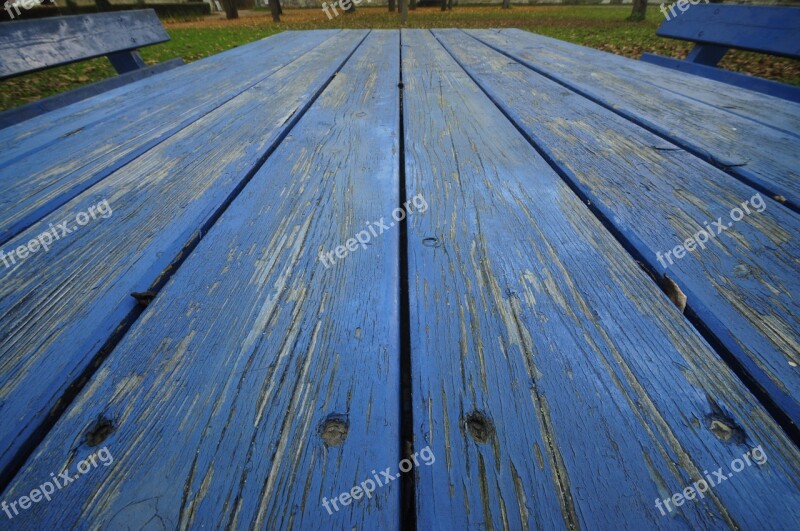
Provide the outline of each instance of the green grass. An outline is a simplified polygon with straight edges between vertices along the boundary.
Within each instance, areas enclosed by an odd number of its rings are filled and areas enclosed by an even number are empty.
[[[482,27],[516,27],[571,42],[635,58],[645,51],[682,58],[691,46],[687,43],[656,37],[655,31],[664,18],[654,6],[649,6],[647,20],[640,22],[629,22],[625,20],[630,13],[630,6],[517,6],[507,11],[495,6],[469,7],[456,7],[448,13],[429,7],[410,11],[407,27],[418,28],[447,27],[477,28]],[[289,29],[358,28],[397,28],[399,19],[385,8],[359,8],[355,14],[341,15],[329,21],[321,9],[286,9],[281,23],[273,24],[268,13],[262,11],[235,21],[211,20],[182,22],[165,21],[171,42],[142,49],[142,56],[152,65],[178,56],[189,62]],[[114,75],[113,70],[105,57],[4,81],[0,89],[0,110],[13,107]],[[726,68],[800,85],[800,62],[741,52],[731,52],[721,64]]]
[[[168,30],[172,41],[155,46],[143,49],[142,54],[146,61],[155,63],[179,56],[188,62],[200,59],[282,31],[277,28],[232,27],[230,28],[176,28]]]

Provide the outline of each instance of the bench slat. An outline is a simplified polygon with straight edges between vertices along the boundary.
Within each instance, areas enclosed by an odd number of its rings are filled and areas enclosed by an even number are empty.
[[[685,12],[680,12],[676,6],[676,16],[664,21],[656,32],[659,36],[717,45],[794,58],[800,58],[800,8],[772,6],[714,5],[702,4],[690,5]]]
[[[431,206],[428,215],[409,219],[409,288],[416,447],[430,443],[438,462],[419,470],[416,498],[420,529],[434,529],[447,514],[449,529],[613,528],[656,529],[678,524],[695,529],[724,526],[758,527],[769,513],[777,527],[790,526],[800,517],[800,452],[724,364],[568,186],[427,32],[412,30],[402,32],[407,194],[423,193]],[[545,126],[566,130],[554,149],[567,150],[587,142],[611,120],[597,122],[588,116],[572,121],[570,109],[581,97],[558,98],[565,90],[520,85],[507,57],[489,53],[474,62],[504,72],[496,81],[514,85],[515,100]],[[769,466],[746,468],[704,500],[684,503],[679,512],[663,517],[653,502],[680,492],[708,470],[723,467],[759,443],[770,460]],[[747,443],[726,442],[712,433],[715,405],[747,434]],[[436,31],[462,43],[467,38],[462,32]],[[577,139],[568,128],[570,122],[588,130]],[[542,109],[559,105],[561,120]],[[609,166],[600,175],[615,174]]]
[[[571,92],[520,64],[509,64],[508,58],[475,40],[457,39],[458,34],[445,33],[447,42],[455,42],[452,52],[517,125],[539,144],[540,148],[586,198],[640,254],[652,270],[667,275],[679,285],[688,298],[688,305],[746,370],[796,424],[800,426],[800,376],[792,364],[799,362],[800,348],[796,332],[800,327],[800,301],[796,299],[797,269],[795,257],[800,256],[800,216],[762,195],[763,212],[752,211],[720,234],[713,221],[730,222],[729,212],[754,196],[754,189],[604,108]],[[708,225],[715,236],[705,248],[689,252],[681,259],[662,256]],[[485,37],[487,32],[477,32],[478,36]]]
[[[640,60],[656,65],[695,75],[753,91],[784,99],[796,103],[800,103],[800,87],[760,78],[706,65],[648,53],[643,53]]]
[[[145,9],[48,18],[7,22],[0,24],[0,79],[38,71],[43,69],[101,56],[114,52],[119,52],[168,41],[169,37],[153,9]]]
[[[139,81],[87,101],[5,130],[0,130],[0,142],[4,147],[4,161],[0,165],[0,197],[7,202],[0,215],[0,244],[153,147],[269,76],[336,34],[338,30],[322,30],[304,33],[288,32],[190,64],[153,79]]]
[[[324,46],[319,46],[257,84],[132,161],[3,245],[5,252],[26,243],[63,220],[75,224],[75,215],[106,198],[114,214],[55,241],[47,252],[41,250],[9,269],[0,265],[0,357],[4,365],[0,386],[4,393],[0,413],[15,419],[15,423],[3,423],[0,435],[0,469],[6,478],[18,452],[25,453],[31,435],[48,420],[48,415],[71,384],[78,380],[107,341],[136,316],[136,304],[130,293],[150,290],[207,230],[230,199],[300,117],[367,32],[338,33]],[[182,110],[177,108],[171,115],[176,118]]]
[[[168,528],[345,529],[397,529],[400,521],[400,480],[329,514],[322,504],[388,467],[396,474],[399,451],[399,230],[396,226],[327,269],[317,259],[320,254],[364,229],[365,223],[389,215],[399,203],[399,32],[373,31],[207,235],[101,368],[90,387],[76,401],[4,495],[15,497],[45,470],[59,470],[96,450],[80,441],[99,415],[115,419],[114,431],[103,443],[117,460],[107,470],[96,468],[49,502],[18,517],[23,526],[49,528],[54,521],[68,526],[90,521],[103,528],[142,527],[156,520]],[[342,443],[325,446],[320,429],[327,419],[350,424]]]

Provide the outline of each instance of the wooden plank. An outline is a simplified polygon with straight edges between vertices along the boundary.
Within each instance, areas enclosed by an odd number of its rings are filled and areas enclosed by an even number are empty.
[[[399,527],[399,480],[328,515],[321,499],[334,497],[390,465],[396,472],[399,453],[399,231],[396,226],[326,269],[318,255],[346,241],[374,220],[389,216],[399,204],[399,32],[374,31],[249,183],[123,340],[6,492],[6,500],[18,496],[44,470],[62,470],[99,449],[78,441],[99,416],[114,418],[114,431],[102,442],[116,458],[112,466],[93,470],[48,503],[17,517],[20,525],[32,527],[62,525],[141,528],[156,521],[167,528],[350,529],[393,529]],[[331,417],[350,423],[343,441],[322,438],[319,430]]]
[[[605,528],[625,529],[751,527],[763,526],[767,514],[773,527],[788,527],[800,517],[800,453],[774,421],[597,219],[428,32],[412,30],[402,32],[406,195],[422,193],[430,205],[427,215],[409,219],[408,235],[410,323],[416,448],[429,444],[437,458],[435,466],[419,468],[416,497],[420,529],[436,528],[445,517],[448,529]],[[703,478],[703,471],[725,466],[758,444],[769,457],[769,466],[746,469],[699,501],[687,503],[663,517],[654,504]],[[745,438],[727,439],[714,421],[724,418],[727,426],[739,426]],[[527,92],[520,97],[538,113],[546,94],[531,100]]]
[[[691,6],[683,12],[672,9],[673,16],[663,21],[656,33],[660,36],[743,49],[756,52],[795,58],[800,58],[800,10],[793,7],[729,5],[717,5],[701,4]]]
[[[0,25],[0,79],[33,72],[54,66],[63,65],[112,53],[169,41],[169,37],[153,9],[145,9],[37,19],[13,21]]]
[[[33,102],[0,113],[0,128],[4,128],[83,100],[110,90],[169,70],[184,65],[184,60],[177,58],[131,72],[113,77]]]
[[[714,107],[796,135],[800,135],[800,105],[791,103],[772,97],[757,96],[746,90],[733,90],[724,84],[708,79],[683,75],[679,72],[658,68],[653,65],[614,54],[535,34],[535,43],[528,40],[529,32],[513,29],[498,31],[524,43],[529,50],[558,52],[560,58],[564,55],[580,60],[584,65],[595,64],[604,65],[604,69],[618,75],[637,80],[640,84],[641,90],[648,90],[650,84],[708,104]]]
[[[559,53],[540,49],[528,50],[529,44],[539,38],[531,33],[519,38],[517,32],[512,36],[501,33],[470,29],[469,34],[498,49],[537,72],[547,76],[693,153],[725,168],[730,173],[770,195],[785,197],[787,206],[800,209],[800,137],[769,128],[675,93],[650,87],[645,92],[639,82],[618,76],[610,69],[604,68],[602,63],[585,64]],[[789,105],[782,100],[774,99],[782,106]],[[754,99],[762,96],[752,92]],[[737,89],[728,87],[729,92]]]
[[[259,58],[263,53],[258,53],[265,45],[271,47],[288,46],[292,42],[298,42],[310,38],[314,46],[314,34],[333,36],[337,30],[318,30],[305,32],[287,31],[216,54],[188,64],[185,68],[165,73],[157,78],[143,80],[121,87],[102,95],[53,112],[46,117],[37,118],[28,122],[23,126],[18,126],[0,131],[0,138],[12,148],[28,150],[41,149],[54,140],[71,131],[75,124],[85,126],[99,120],[106,119],[143,103],[136,95],[146,91],[150,97],[161,96],[162,92],[170,91],[173,97],[190,87],[180,85],[175,81],[189,75],[208,76],[217,70],[246,56],[253,60]],[[288,50],[276,49],[277,54],[285,54]],[[250,66],[260,66],[260,62]],[[52,132],[59,127],[64,128]]]
[[[800,136],[800,105],[776,98],[757,95],[745,90],[733,90],[728,86],[712,80],[693,76],[688,76],[640,61],[636,61],[614,54],[535,34],[535,42],[528,40],[529,32],[511,29],[498,31],[523,43],[528,50],[547,53],[557,52],[560,59],[565,56],[582,61],[584,69],[589,65],[603,65],[605,70],[638,82],[640,90],[649,91],[649,86],[654,85],[666,90],[706,103],[718,109],[754,120],[758,122]]]
[[[0,197],[3,204],[0,214],[0,245],[7,240],[140,155],[279,70],[333,36],[337,32],[321,31],[267,39],[243,53],[239,51],[195,67],[191,64],[177,72],[142,81],[136,88],[119,92],[111,91],[87,105],[77,105],[77,109],[60,111],[33,121],[30,131],[27,122],[0,132],[0,141],[9,140],[9,149],[4,149],[0,171]]]
[[[335,35],[332,40],[303,56],[142,155],[11,240],[3,249],[14,249],[61,222],[75,223],[77,214],[106,199],[114,214],[55,241],[47,252],[37,252],[11,268],[0,270],[0,359],[4,360],[0,383],[0,414],[17,419],[0,430],[0,466],[6,475],[18,452],[24,456],[27,442],[72,383],[91,367],[92,360],[119,327],[125,328],[137,314],[132,292],[144,292],[158,285],[174,263],[197,241],[299,118],[367,33],[361,31]]]
[[[319,30],[304,32],[287,31],[190,63],[184,68],[167,72],[156,78],[141,80],[58,110],[16,126],[0,130],[0,139],[9,146],[9,152],[0,161],[0,168],[23,155],[47,150],[53,143],[67,136],[74,136],[93,124],[113,120],[134,108],[140,107],[152,99],[171,97],[162,101],[162,105],[171,101],[196,85],[191,78],[197,77],[208,83],[213,83],[214,73],[238,63],[245,58],[255,61],[246,72],[251,73],[260,68],[272,68],[276,64],[285,65],[301,53],[291,47],[308,40],[306,51],[322,42],[321,38],[331,38],[338,30]],[[265,53],[267,46],[271,53]],[[272,61],[262,63],[261,59]],[[242,77],[241,70],[236,77]]]
[[[0,170],[5,169],[0,179],[5,197],[28,192],[34,197],[59,179],[66,180],[66,193],[57,187],[50,193],[50,197],[65,200],[76,194],[69,186],[75,186],[80,190],[107,175],[153,145],[241,92],[333,35],[336,31],[319,31],[302,35],[297,32],[287,32],[193,63],[178,71],[169,72],[153,79],[143,80],[13,127],[0,131],[0,140],[7,146],[0,161]],[[20,206],[28,195],[14,197],[13,204]],[[20,175],[30,175],[30,181],[20,187]],[[83,151],[98,153],[93,159],[83,156]],[[8,238],[5,233],[0,242]]]
[[[720,110],[750,119],[760,123],[795,135],[800,137],[800,104],[789,102],[781,98],[756,94],[751,91],[732,87],[727,83],[690,75],[661,67],[643,60],[636,60],[616,54],[517,29],[497,29],[488,31],[514,39],[531,52],[535,51],[556,54],[560,58],[565,56],[582,62],[585,67],[593,65],[602,65],[603,70],[609,71],[618,76],[639,81],[641,90],[649,91],[651,85],[673,92],[687,98],[705,103]]]
[[[640,60],[656,65],[699,76],[729,84],[749,90],[788,100],[800,104],[800,90],[795,86],[790,85],[739,73],[719,68],[711,67],[682,60],[646,53],[641,56]]]
[[[800,303],[794,295],[797,283],[797,261],[800,256],[800,216],[761,196],[753,202],[764,206],[734,223],[730,217],[731,210],[754,197],[756,192],[735,179],[588,100],[564,91],[563,87],[519,65],[478,42],[456,32],[436,32],[453,56],[577,189],[605,217],[654,272],[668,275],[687,296],[687,305],[795,424],[800,424]],[[714,232],[707,245],[679,259],[664,255],[708,225]],[[719,221],[726,231],[720,235],[714,221]]]

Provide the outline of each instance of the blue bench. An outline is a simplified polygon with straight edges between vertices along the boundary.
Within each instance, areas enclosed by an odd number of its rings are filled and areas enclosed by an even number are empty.
[[[106,56],[119,75],[108,79],[16,108],[0,114],[0,129],[126,84],[182,65],[183,61],[178,58],[153,66],[147,67],[137,50],[141,47],[168,41],[169,36],[152,9],[121,12],[111,12],[86,15],[55,17],[44,19],[7,22],[0,24],[0,80],[102,56]]]
[[[800,55],[800,8],[788,7],[758,7],[738,5],[684,4],[685,11],[676,5],[671,12],[677,13],[661,24],[657,32],[659,36],[696,42],[685,61],[647,53],[642,55],[640,60],[690,73],[800,103],[800,88],[772,81],[717,68],[717,64],[729,49],[733,48],[797,59]]]

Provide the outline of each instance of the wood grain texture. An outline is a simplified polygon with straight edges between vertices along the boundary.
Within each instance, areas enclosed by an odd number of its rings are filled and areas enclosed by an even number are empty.
[[[747,390],[596,218],[427,31],[411,30],[402,32],[406,194],[423,193],[430,206],[428,214],[409,219],[408,236],[410,318],[416,448],[429,444],[437,457],[436,465],[419,469],[416,498],[420,529],[615,528],[619,529],[791,527],[800,517],[800,453]],[[684,489],[710,469],[722,468],[757,444],[769,455],[769,466],[745,469],[698,502],[688,502],[670,516],[661,516],[654,503]],[[721,419],[742,438],[717,437]],[[531,102],[528,91],[521,98],[537,112],[541,106]]]
[[[264,46],[279,47],[305,40],[310,40],[313,48],[315,35],[325,35],[329,37],[337,33],[337,30],[316,30],[305,32],[287,31],[256,41],[192,62],[182,69],[168,72],[154,79],[142,80],[116,89],[106,94],[77,103],[67,108],[51,112],[44,116],[6,130],[0,130],[1,139],[15,149],[16,155],[47,147],[53,140],[57,139],[76,125],[83,127],[96,121],[108,118],[142,104],[147,98],[137,99],[137,94],[144,93],[150,97],[161,97],[162,87],[167,86],[172,92],[172,97],[179,97],[179,89],[188,89],[174,81],[185,75],[199,75],[202,79],[228,64],[243,58],[258,55],[256,51]],[[0,163],[6,164],[6,156]],[[63,130],[52,130],[60,126]]]
[[[33,431],[41,424],[67,388],[88,366],[97,352],[127,318],[136,304],[130,293],[148,291],[182,254],[186,246],[200,238],[226,204],[299,118],[365,35],[364,31],[335,35],[331,41],[303,56],[131,162],[10,241],[3,249],[16,248],[55,224],[67,220],[73,227],[76,214],[105,198],[114,212],[108,219],[99,219],[55,242],[48,252],[39,251],[14,267],[0,270],[0,414],[17,420],[0,428],[0,468],[5,469]]]
[[[535,42],[527,42],[529,32],[513,29],[498,31],[520,42],[526,42],[526,46],[532,50],[544,49],[582,62],[585,68],[589,65],[599,65],[617,75],[636,81],[640,90],[647,92],[652,85],[710,105],[721,111],[735,114],[784,131],[800,137],[800,104],[792,103],[765,95],[755,95],[745,90],[733,90],[725,84],[695,76],[689,76],[640,61],[636,61],[614,54],[539,35],[534,35]]]
[[[214,60],[193,64],[103,95],[91,100],[19,125],[0,132],[0,141],[6,144],[0,165],[0,245],[93,185],[176,133],[275,73],[336,34],[333,30],[305,34],[298,33],[280,34],[247,47],[215,56]]]
[[[796,209],[800,208],[800,137],[795,134],[786,133],[743,118],[668,90],[662,90],[652,85],[643,91],[640,82],[617,75],[597,62],[587,64],[558,51],[552,50],[534,34],[521,32],[510,35],[487,30],[470,30],[469,34],[505,52],[519,62],[562,83],[636,123],[656,132],[675,144],[719,165],[726,168],[728,172],[774,196],[784,196],[787,205]],[[793,109],[792,104],[773,98],[782,108]],[[720,84],[720,93],[742,91],[734,87],[725,88]],[[757,93],[750,92],[752,99],[764,97]]]
[[[460,32],[444,31],[436,33],[464,68],[584,195],[642,255],[652,270],[668,275],[686,294],[689,306],[795,423],[800,424],[800,302],[796,297],[800,260],[800,216],[765,197],[763,213],[755,210],[734,224],[729,217],[731,210],[754,197],[755,190],[613,113],[565,89]],[[674,260],[662,256],[708,225],[715,234],[719,229],[712,223],[721,217],[726,231],[708,242],[708,246]]]
[[[168,41],[169,37],[153,9],[88,14],[6,22],[0,27],[0,79],[87,59]]]
[[[110,356],[4,495],[13,498],[53,470],[74,469],[75,463],[98,449],[88,447],[84,435],[99,416],[114,419],[114,432],[102,442],[116,458],[112,466],[93,470],[52,501],[19,517],[20,526],[45,528],[50,526],[119,528],[396,529],[399,524],[399,481],[330,515],[321,504],[322,497],[334,497],[390,465],[396,472],[399,452],[399,230],[392,229],[327,269],[318,260],[318,254],[348,240],[368,223],[390,214],[399,203],[399,32],[373,31],[284,141],[252,179]],[[333,414],[350,425],[341,445],[325,445],[318,429]],[[361,38],[362,32],[348,32],[346,39]]]
[[[185,64],[182,59],[177,58],[121,75],[114,76],[100,81],[38,100],[0,113],[0,128],[8,127],[43,114],[72,104],[125,85],[172,69]]]

